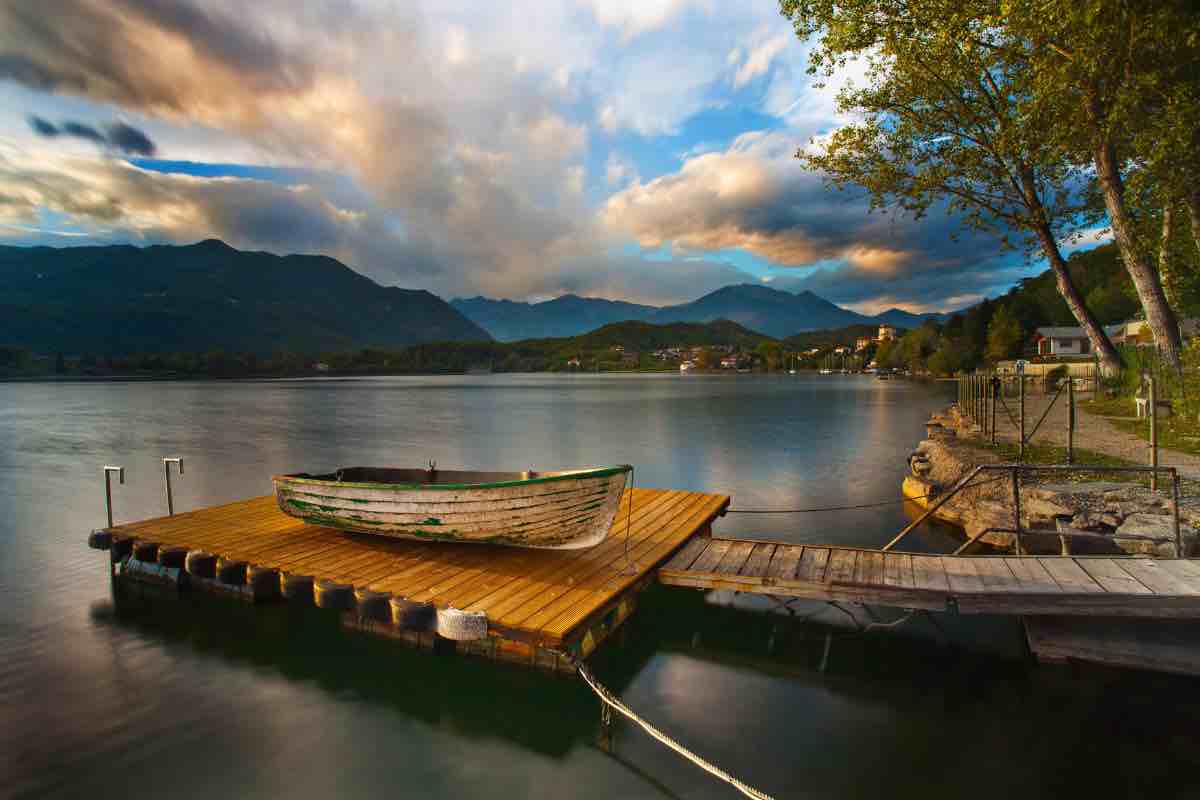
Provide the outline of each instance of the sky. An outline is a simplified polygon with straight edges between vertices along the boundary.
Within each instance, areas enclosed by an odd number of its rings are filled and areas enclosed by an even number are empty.
[[[328,254],[383,284],[428,289],[446,298],[480,295],[533,301],[572,293],[658,304],[683,302],[730,283],[755,282],[793,291],[808,289],[860,312],[953,310],[1004,291],[1044,266],[999,251],[997,242],[936,211],[921,220],[869,210],[861,192],[833,190],[795,159],[795,151],[852,120],[837,110],[836,89],[857,76],[853,65],[822,87],[806,71],[809,43],[798,40],[774,0],[558,0],[474,3],[371,0],[56,0],[50,15],[42,2],[10,0],[0,5],[0,243],[34,245],[187,243],[215,236],[240,249]]]

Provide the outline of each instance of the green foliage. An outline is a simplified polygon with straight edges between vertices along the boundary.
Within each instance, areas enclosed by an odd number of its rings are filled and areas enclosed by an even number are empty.
[[[29,365],[31,354],[23,348],[8,346],[0,346],[0,372],[7,372],[14,373],[24,369]]]
[[[1001,306],[992,317],[988,327],[986,358],[993,363],[1011,358],[1019,353],[1024,337],[1020,324],[1007,307]]]
[[[842,346],[854,347],[859,338],[874,338],[878,332],[879,325],[857,324],[841,328],[825,330],[802,332],[783,339],[783,344],[787,349],[801,352],[812,348],[831,349]]]
[[[780,366],[784,352],[781,343],[724,320],[710,323],[678,323],[663,325],[635,322],[614,323],[582,336],[514,342],[444,342],[420,344],[398,349],[368,348],[320,354],[280,350],[269,356],[213,350],[205,353],[150,353],[131,356],[107,357],[101,361],[92,356],[82,356],[74,367],[80,374],[96,376],[141,374],[222,377],[311,375],[325,372],[320,363],[332,374],[388,374],[461,372],[481,367],[500,372],[564,371],[572,359],[579,359],[582,370],[677,368],[651,357],[652,351],[675,346],[720,348],[720,352],[707,352],[705,357],[715,368],[726,351],[755,352],[765,365]],[[16,348],[0,348],[0,371],[8,359],[15,365],[28,363],[28,353]]]

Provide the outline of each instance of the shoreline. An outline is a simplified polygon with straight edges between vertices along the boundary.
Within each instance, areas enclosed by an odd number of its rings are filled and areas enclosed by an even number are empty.
[[[785,371],[754,371],[746,372],[722,369],[681,371],[677,369],[658,369],[604,370],[598,372],[589,370],[544,370],[475,372],[460,370],[410,372],[338,372],[266,373],[247,375],[166,374],[0,376],[0,383],[41,383],[45,384],[100,383],[231,381],[333,379],[388,377],[420,377],[518,375],[678,375],[682,377],[691,375],[728,377],[761,376],[798,377],[802,375],[818,375],[816,370],[808,370],[792,375]],[[922,376],[911,376],[903,379],[920,381],[931,380]],[[859,376],[874,377],[860,372]],[[845,377],[840,375],[823,377]]]
[[[1025,472],[1020,489],[1020,527],[1025,532],[1020,539],[1028,552],[1039,554],[1106,555],[1137,555],[1174,559],[1173,503],[1167,491],[1154,492],[1134,481],[1099,480],[1082,465],[1079,472],[1047,479],[1047,473]],[[933,415],[927,424],[927,436],[908,458],[908,468],[900,488],[903,497],[926,511],[940,496],[978,465],[1006,463],[977,437],[977,432],[953,406]],[[993,480],[969,485],[939,507],[931,517],[956,527],[966,540],[979,535],[979,543],[1003,550],[1015,549],[1016,534],[989,530],[1016,527],[1011,481]],[[1184,558],[1200,552],[1200,498],[1182,498],[1179,515]]]

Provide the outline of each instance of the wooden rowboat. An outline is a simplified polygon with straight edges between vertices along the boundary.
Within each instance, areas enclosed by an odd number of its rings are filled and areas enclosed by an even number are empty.
[[[282,512],[316,525],[399,538],[439,541],[487,543],[536,548],[567,549],[591,547],[605,539],[613,522],[631,465],[565,471],[508,473],[359,467],[347,467],[325,475],[303,473],[272,476],[277,503]]]

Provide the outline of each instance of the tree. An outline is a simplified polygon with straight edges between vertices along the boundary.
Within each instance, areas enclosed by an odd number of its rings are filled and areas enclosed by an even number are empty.
[[[763,341],[755,348],[755,353],[761,361],[764,367],[768,371],[772,371],[777,370],[782,362],[783,350],[781,344],[777,342]]]
[[[1024,337],[1022,330],[1017,320],[1006,307],[1000,306],[993,315],[988,328],[986,354],[988,361],[996,362],[1010,358],[1019,353]]]
[[[1152,254],[1168,251],[1174,204],[1185,201],[1194,222],[1200,225],[1200,195],[1196,194],[1200,172],[1200,90],[1195,65],[1200,62],[1200,11],[1193,0],[1076,0],[1050,3],[1043,0],[1004,0],[1002,16],[995,19],[1007,31],[1002,47],[1011,59],[1029,63],[1029,93],[1021,105],[1032,118],[1056,122],[1045,130],[1047,143],[1077,165],[1094,170],[1106,216],[1162,356],[1177,369],[1181,369],[1179,324],[1164,289]],[[1160,214],[1160,247],[1138,231],[1139,219],[1156,205]],[[1200,247],[1200,232],[1194,224],[1193,235]]]
[[[1001,246],[1042,252],[1055,274],[1059,292],[1108,370],[1119,368],[1119,356],[1072,281],[1057,241],[1079,213],[1080,202],[1072,188],[1082,177],[1044,138],[1044,128],[1054,121],[1025,113],[1031,77],[1021,53],[1005,45],[1001,0],[977,0],[963,4],[946,0],[782,0],[781,8],[801,38],[820,37],[810,56],[810,72],[829,77],[853,58],[866,63],[866,84],[849,86],[838,94],[839,109],[860,119],[835,131],[820,148],[801,149],[796,155],[809,167],[823,172],[835,186],[860,185],[870,192],[872,208],[896,206],[919,217],[940,203],[970,227],[995,233]]]

